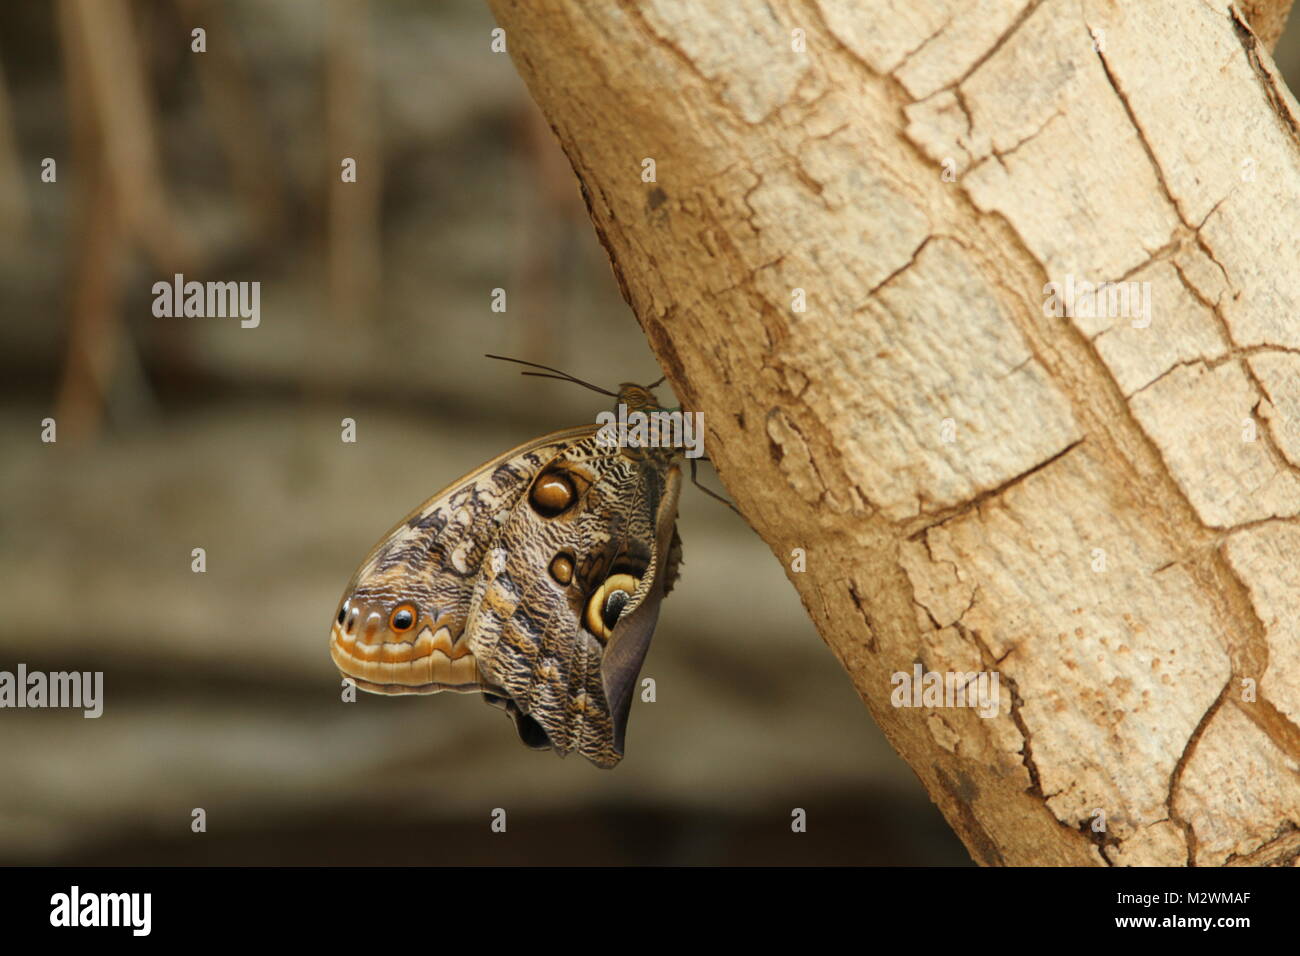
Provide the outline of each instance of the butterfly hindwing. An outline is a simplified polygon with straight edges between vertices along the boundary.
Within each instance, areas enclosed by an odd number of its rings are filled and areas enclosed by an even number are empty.
[[[476,583],[470,604],[469,641],[482,674],[504,699],[495,701],[511,713],[525,742],[548,744],[560,754],[577,751],[601,767],[613,766],[621,757],[631,694],[652,633],[665,586],[666,555],[674,535],[679,469],[667,456],[633,456],[600,444],[593,435],[566,448],[538,471],[506,521]],[[600,600],[610,581],[618,585],[613,604]]]
[[[655,549],[652,564],[645,574],[651,586],[643,599],[632,602],[619,620],[605,649],[601,667],[602,681],[613,724],[615,752],[622,755],[630,707],[642,664],[657,622],[660,604],[674,581],[680,559],[681,546],[676,527],[676,511],[681,479],[679,466],[673,465],[664,472],[664,483],[655,514]]]

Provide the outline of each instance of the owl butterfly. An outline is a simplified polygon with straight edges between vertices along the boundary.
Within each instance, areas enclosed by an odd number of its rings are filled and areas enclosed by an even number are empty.
[[[625,447],[601,441],[594,424],[570,428],[535,439],[491,460],[430,498],[389,531],[361,564],[343,595],[330,632],[330,655],[342,674],[362,689],[381,694],[481,693],[486,701],[507,711],[525,745],[565,755],[575,750],[602,768],[613,767],[622,757],[631,701],[662,602],[676,579],[682,549],[676,528],[682,447]],[[650,387],[624,383],[616,394],[558,372],[567,379],[612,396],[632,410],[663,411]]]

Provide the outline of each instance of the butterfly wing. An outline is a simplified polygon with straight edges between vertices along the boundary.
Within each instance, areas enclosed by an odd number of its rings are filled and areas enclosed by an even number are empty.
[[[563,755],[575,750],[601,767],[611,767],[621,759],[631,698],[676,557],[672,558],[680,470],[671,456],[634,456],[619,448],[603,446],[593,434],[571,444],[538,471],[506,520],[475,584],[469,612],[468,639],[484,681],[494,688],[488,700],[506,709],[515,719],[521,738],[533,747],[552,748]]]
[[[445,690],[471,692],[485,689],[467,635],[470,600],[485,560],[494,550],[502,528],[537,472],[565,448],[593,433],[595,426],[581,426],[540,437],[499,456],[448,486],[407,515],[379,541],[354,575],[336,611],[330,639],[331,656],[340,672],[365,690],[388,694],[433,693]],[[410,626],[400,612],[409,611]]]
[[[615,627],[601,661],[601,679],[613,728],[613,751],[619,755],[623,754],[627,722],[640,671],[656,625],[660,605],[676,576],[681,547],[676,528],[676,509],[681,480],[680,469],[675,465],[667,470],[665,486],[655,514],[655,551],[651,568],[646,572],[652,585],[643,599],[630,603]]]

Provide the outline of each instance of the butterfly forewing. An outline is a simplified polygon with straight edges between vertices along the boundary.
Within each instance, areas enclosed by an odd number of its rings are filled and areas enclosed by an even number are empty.
[[[331,656],[341,672],[366,690],[387,694],[430,693],[446,690],[473,692],[484,688],[466,631],[470,599],[475,583],[505,521],[537,471],[572,442],[591,432],[590,426],[554,433],[520,446],[487,463],[435,495],[393,527],[374,548],[353,577],[336,612],[330,643]]]

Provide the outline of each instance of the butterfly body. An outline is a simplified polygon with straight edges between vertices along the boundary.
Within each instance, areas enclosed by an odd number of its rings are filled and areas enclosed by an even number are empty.
[[[553,433],[510,450],[439,492],[402,520],[372,550],[348,585],[331,627],[330,652],[341,673],[365,690],[380,694],[481,693],[488,702],[507,711],[526,745],[565,754],[576,751],[604,768],[621,760],[631,697],[656,622],[659,604],[675,578],[681,550],[675,527],[681,448],[618,446],[592,424]],[[660,411],[652,391],[624,384],[617,397],[626,406]]]

